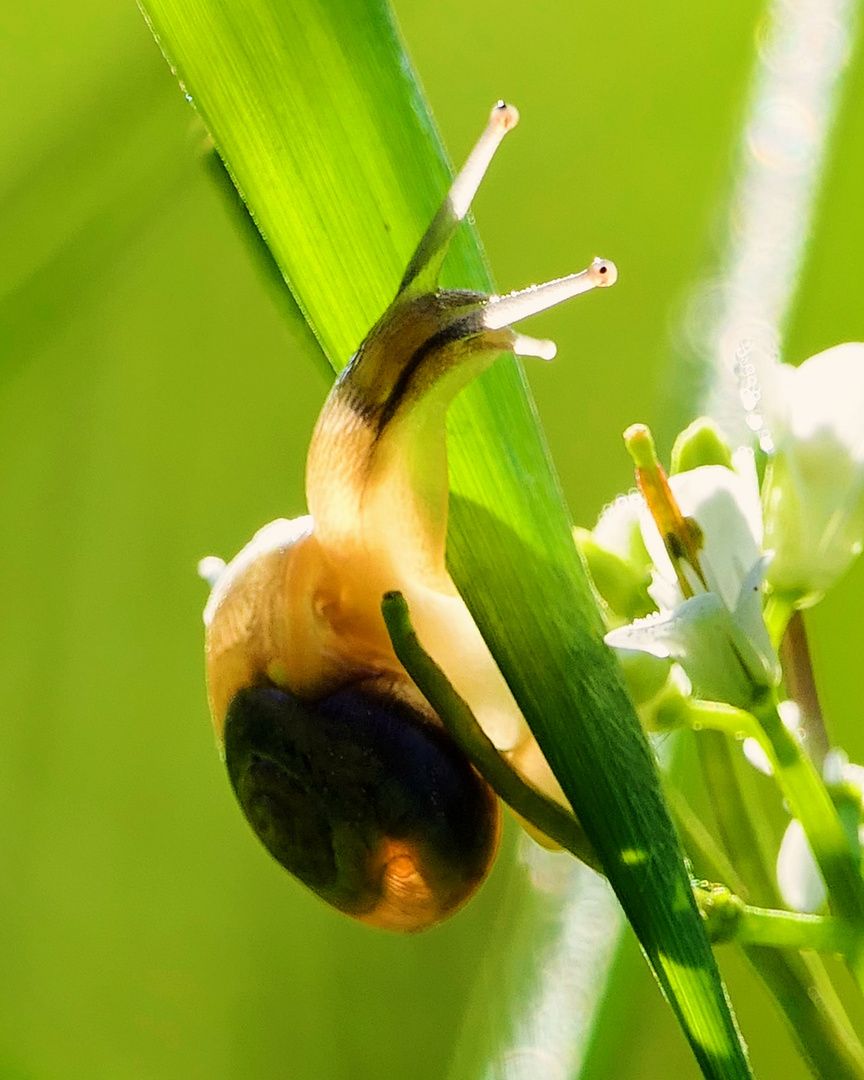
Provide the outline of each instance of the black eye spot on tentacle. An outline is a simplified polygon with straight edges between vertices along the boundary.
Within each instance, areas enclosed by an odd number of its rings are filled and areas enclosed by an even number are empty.
[[[226,761],[232,785],[247,819],[269,852],[287,869],[333,906],[373,924],[410,932],[439,921],[467,899],[487,873],[497,845],[499,811],[494,796],[441,729],[403,703],[346,690],[311,704],[269,686],[241,690],[230,703],[225,728]]]

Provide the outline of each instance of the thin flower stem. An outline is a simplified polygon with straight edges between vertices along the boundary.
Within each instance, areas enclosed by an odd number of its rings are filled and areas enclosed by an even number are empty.
[[[788,696],[800,707],[803,728],[808,737],[807,742],[810,755],[820,765],[831,747],[819,701],[804,618],[800,611],[795,611],[788,623],[780,648],[780,657]]]
[[[766,863],[759,834],[755,827],[736,772],[729,739],[724,732],[709,729],[699,733],[697,744],[704,777],[709,790],[721,839],[732,863],[746,884],[745,898],[754,898],[763,903],[773,904],[775,900],[774,882]]]
[[[832,984],[821,958],[814,953],[737,941],[751,966],[771,994],[786,1022],[790,1033],[814,1075],[821,1080],[864,1080],[864,1051]],[[672,808],[687,851],[695,861],[698,871],[713,881],[722,882],[742,895],[744,890],[736,869],[730,870],[729,861],[695,816],[683,796],[672,789]],[[725,825],[725,833],[743,842],[746,833],[727,818],[733,805],[741,808],[740,785],[729,754],[721,759],[725,775],[715,775],[715,781],[721,780],[724,793],[738,792],[738,798],[732,802],[713,800],[717,816]],[[768,868],[763,862],[750,886],[765,904],[779,904],[776,886]],[[758,733],[758,726],[749,714],[738,715],[738,710],[731,710],[726,730],[733,736],[742,734],[741,722],[747,720],[751,733]],[[721,739],[728,738],[721,732],[709,732]],[[698,737],[703,741],[710,733],[704,730]],[[717,715],[712,713],[706,718],[713,721]]]
[[[855,933],[844,921],[834,917],[823,917],[755,907],[745,905],[741,914],[735,938],[742,943],[780,948],[787,948],[845,955],[855,947]]]
[[[747,890],[742,878],[730,859],[715,840],[684,796],[668,779],[664,786],[664,792],[688,857],[691,861],[697,878],[701,877],[723,884],[740,896],[747,896]]]
[[[789,805],[792,815],[800,821],[824,879],[836,914],[846,919],[861,931],[864,927],[864,885],[858,864],[837,811],[813,763],[803,752],[799,742],[783,723],[774,704],[769,703],[755,712],[769,744],[777,781]],[[762,739],[764,749],[769,750]]]
[[[835,913],[856,929],[853,947],[846,954],[846,959],[860,987],[864,992],[864,885],[858,864],[837,811],[815,767],[794,736],[784,725],[773,702],[765,704],[751,714],[727,705],[710,702],[698,702],[692,707],[691,722],[738,737],[743,735],[756,737],[772,764],[774,775],[793,816],[800,821],[829,893],[830,901]]]
[[[698,890],[699,905],[713,941],[721,943],[731,941],[744,945],[753,945],[783,949],[806,950],[835,954],[845,954],[854,948],[855,931],[845,921],[835,918],[746,905],[739,897],[723,886],[710,886]]]

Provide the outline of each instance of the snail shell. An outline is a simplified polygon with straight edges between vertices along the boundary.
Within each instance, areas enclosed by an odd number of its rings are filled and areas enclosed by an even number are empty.
[[[312,890],[336,908],[371,925],[406,931],[422,929],[449,915],[471,895],[486,874],[498,843],[499,815],[495,797],[437,723],[396,699],[345,689],[310,705],[272,686],[242,689],[232,700],[225,722],[225,751],[230,779],[245,815],[268,851]]]
[[[328,569],[308,516],[293,521],[277,520],[264,527],[219,576],[206,607],[208,681],[212,713],[234,791],[250,825],[273,857],[328,903],[368,924],[408,933],[427,928],[455,911],[478,887],[493,862],[500,831],[500,808],[492,792],[459,751],[382,640],[379,648],[367,638],[350,660],[341,656],[352,644],[329,622],[327,604],[317,605]],[[286,669],[296,657],[299,672],[293,692]]]

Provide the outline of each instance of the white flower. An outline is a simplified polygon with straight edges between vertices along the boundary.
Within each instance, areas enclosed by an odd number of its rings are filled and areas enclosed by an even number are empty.
[[[793,818],[786,829],[778,854],[776,872],[780,894],[786,906],[796,911],[807,913],[816,913],[822,908],[826,900],[826,890],[822,877],[808,843],[803,828],[798,820]]]
[[[809,358],[798,369],[781,363],[773,369],[773,384],[766,388],[765,403],[773,402],[767,417],[774,448],[763,488],[767,545],[777,552],[767,577],[771,587],[800,606],[815,603],[832,583],[847,570],[854,557],[860,553],[864,536],[864,344],[847,342]]]
[[[685,522],[695,522],[694,538],[697,560],[669,557],[681,545],[679,537],[662,537],[647,506],[640,517],[642,536],[655,568],[650,593],[660,612],[606,634],[607,643],[618,648],[639,650],[678,661],[691,681],[695,695],[748,708],[759,689],[777,684],[780,669],[762,617],[762,583],[771,558],[762,552],[762,521],[758,488],[752,454],[745,450],[734,455],[736,471],[717,465],[704,466],[673,476],[668,483]]]

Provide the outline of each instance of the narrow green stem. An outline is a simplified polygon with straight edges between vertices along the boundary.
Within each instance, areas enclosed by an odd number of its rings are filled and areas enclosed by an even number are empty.
[[[411,624],[408,606],[401,593],[391,591],[383,597],[382,612],[397,657],[465,755],[501,799],[533,826],[601,874],[599,861],[581,826],[572,813],[528,783],[503,757],[479,725],[470,708],[452,686],[444,673],[423,648]]]
[[[664,786],[664,792],[688,857],[691,861],[697,878],[701,876],[713,882],[723,883],[740,896],[747,895],[747,889],[739,873],[726,853],[719,845],[680,791],[668,779]]]
[[[859,986],[864,992],[864,885],[857,860],[836,809],[815,767],[794,736],[784,725],[773,702],[760,706],[753,715],[727,705],[698,701],[692,706],[691,721],[702,727],[715,729],[736,737],[751,736],[757,739],[771,762],[776,780],[793,816],[800,821],[826,884],[833,908],[855,931],[845,958]]]
[[[816,762],[821,764],[830,748],[830,744],[818,697],[803,614],[796,610],[789,620],[780,648],[780,656],[787,693],[792,700],[797,703],[801,711],[802,726],[808,737],[807,742],[809,752]]]
[[[862,1080],[864,1076],[864,1051],[829,978],[821,957],[815,954],[749,944],[742,946],[744,954],[777,1003],[804,1058],[813,1074],[821,1080]]]
[[[847,923],[835,917],[826,917],[748,905],[724,886],[710,886],[697,889],[697,898],[713,942],[733,941],[742,945],[753,945],[783,949],[809,950],[834,954],[844,954],[854,947],[855,932]]]
[[[757,899],[765,903],[773,903],[775,889],[772,876],[767,868],[760,837],[755,827],[736,772],[730,742],[725,732],[707,729],[700,733],[697,744],[704,776],[711,795],[720,836],[732,863],[746,884],[745,897]]]
[[[845,954],[855,947],[855,932],[842,920],[832,917],[823,917],[749,906],[745,906],[741,916],[736,937],[740,942],[748,944],[838,954]]]

